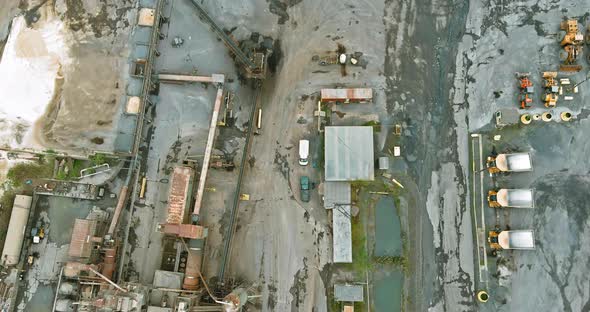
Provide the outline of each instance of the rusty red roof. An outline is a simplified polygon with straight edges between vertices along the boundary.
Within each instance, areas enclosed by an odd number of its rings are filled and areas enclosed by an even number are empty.
[[[75,222],[71,238],[68,254],[70,257],[85,258],[90,257],[92,250],[93,239],[92,239],[95,234],[97,224],[96,220],[80,219],[76,219]]]
[[[330,101],[351,101],[356,102],[360,101],[362,102],[371,101],[373,96],[372,88],[351,88],[349,89],[321,89],[321,102]]]
[[[166,222],[169,224],[182,224],[185,214],[187,202],[187,198],[189,194],[193,175],[194,175],[194,171],[192,168],[183,166],[176,166],[172,174],[168,198],[168,213]]]

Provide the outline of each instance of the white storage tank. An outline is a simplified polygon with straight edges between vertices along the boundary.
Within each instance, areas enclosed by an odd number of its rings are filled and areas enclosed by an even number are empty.
[[[30,209],[33,197],[24,195],[16,195],[13,206],[8,228],[7,235],[2,253],[2,263],[6,266],[10,266],[18,264],[24,237]]]

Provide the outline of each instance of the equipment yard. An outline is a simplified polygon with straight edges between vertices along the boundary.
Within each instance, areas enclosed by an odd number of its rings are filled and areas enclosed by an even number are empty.
[[[590,311],[590,247],[584,239],[590,235],[590,164],[585,158],[590,152],[586,136],[590,129],[590,2],[583,0],[525,1],[429,0],[217,0],[22,0],[0,6],[0,237],[0,311],[125,311],[132,312],[261,311],[392,312],[411,311]]]

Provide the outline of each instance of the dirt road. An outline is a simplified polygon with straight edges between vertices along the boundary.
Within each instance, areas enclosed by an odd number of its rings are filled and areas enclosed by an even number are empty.
[[[417,185],[416,206],[408,214],[408,249],[410,253],[410,263],[417,263],[409,278],[406,293],[410,300],[406,309],[424,312],[430,308],[434,311],[473,311],[473,242],[471,236],[471,221],[466,194],[467,147],[466,106],[452,104],[452,83],[455,76],[455,60],[458,42],[461,38],[469,5],[468,1],[387,1],[385,12],[388,51],[385,63],[388,87],[386,92],[388,99],[388,110],[395,120],[404,124],[405,158],[409,167],[408,172]],[[459,73],[457,79],[463,79]]]

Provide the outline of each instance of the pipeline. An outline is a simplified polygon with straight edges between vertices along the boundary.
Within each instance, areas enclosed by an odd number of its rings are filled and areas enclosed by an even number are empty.
[[[126,201],[128,192],[128,186],[126,185],[124,186],[123,186],[119,195],[119,199],[115,210],[107,233],[112,236],[115,230],[119,218]]]
[[[206,180],[209,167],[209,164],[214,143],[218,119],[218,115],[220,110],[223,94],[223,90],[221,86],[220,86],[217,91],[216,99],[214,105],[213,113],[211,119],[208,136],[201,172],[199,179],[197,191],[193,213],[193,215],[199,215],[202,203],[205,187]]]

